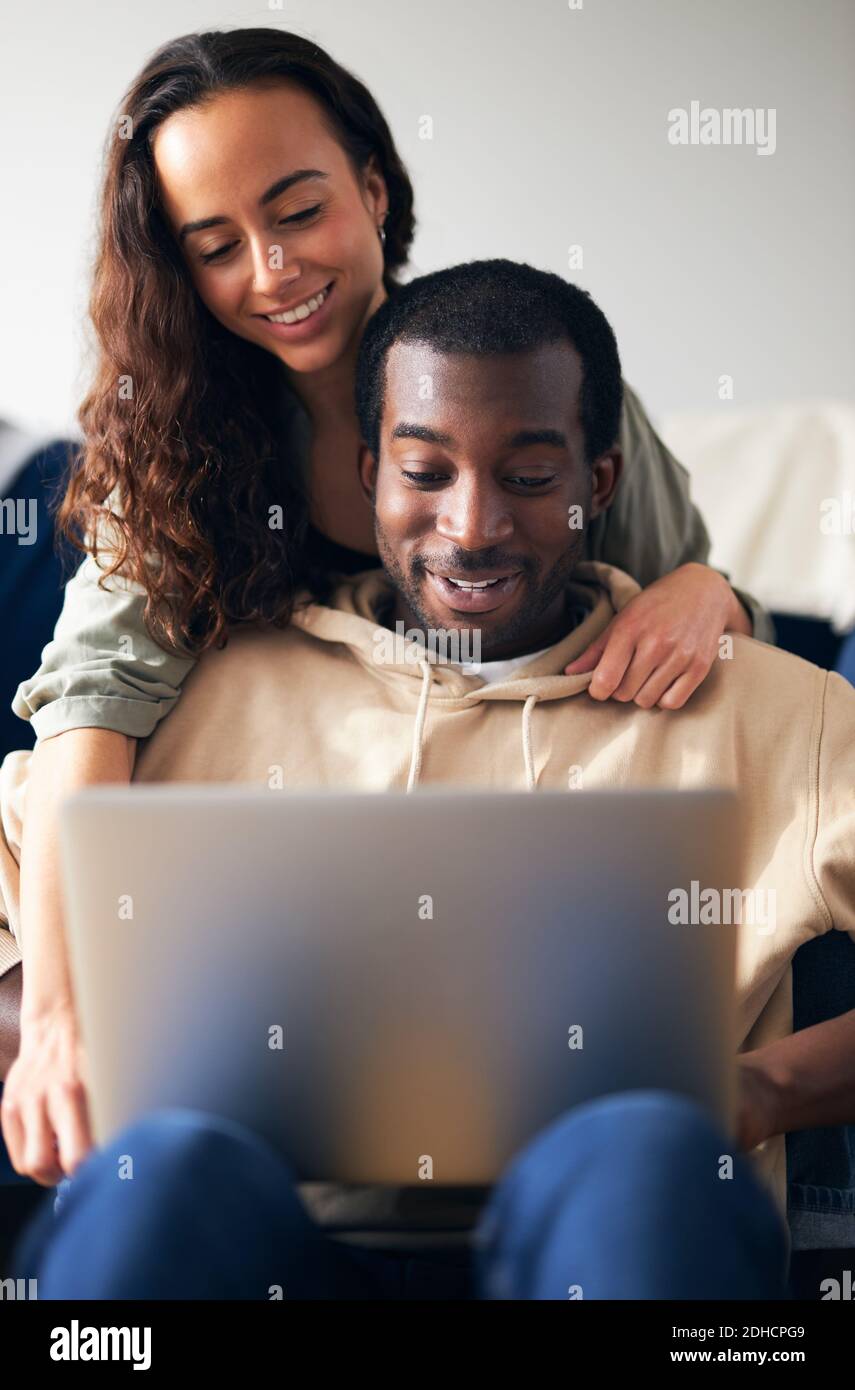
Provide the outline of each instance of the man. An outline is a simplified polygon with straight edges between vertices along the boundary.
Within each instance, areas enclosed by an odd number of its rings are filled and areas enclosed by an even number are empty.
[[[833,927],[855,934],[855,693],[841,679],[745,637],[726,640],[714,669],[678,718],[619,699],[603,703],[587,696],[590,673],[562,674],[638,590],[631,578],[603,565],[579,564],[585,528],[608,502],[619,477],[620,455],[613,447],[621,398],[619,359],[611,328],[588,296],[554,276],[498,260],[467,265],[416,280],[372,319],[360,351],[357,388],[362,433],[361,478],[373,504],[383,571],[356,577],[300,606],[287,632],[238,631],[224,650],[207,653],[187,680],[180,705],[138,750],[135,781],[245,781],[267,786],[381,789],[444,784],[514,789],[735,786],[742,792],[744,851],[740,888],[776,903],[776,913],[740,930],[737,981],[742,1100],[738,1138],[778,1205],[778,1217],[737,1153],[733,1194],[716,1165],[726,1140],[658,1099],[632,1098],[620,1129],[609,1106],[575,1115],[537,1138],[517,1171],[499,1184],[485,1217],[476,1194],[303,1185],[299,1193],[315,1220],[363,1262],[362,1277],[382,1280],[366,1246],[412,1248],[413,1231],[469,1230],[481,1214],[478,1239],[501,1257],[489,1268],[493,1292],[552,1297],[582,1249],[584,1221],[599,1213],[586,1247],[614,1254],[610,1221],[636,1233],[633,1249],[589,1276],[588,1285],[613,1294],[628,1263],[635,1295],[645,1278],[657,1297],[677,1293],[688,1278],[695,1296],[753,1296],[770,1290],[770,1271],[736,1269],[734,1251],[768,1245],[774,1262],[786,1206],[784,1134],[788,1129],[855,1119],[855,1013],[793,1037],[789,963],[800,943]],[[237,1142],[233,1132],[211,1139],[219,1158],[195,1146],[192,1123],[174,1117],[155,1133],[142,1129],[118,1142],[152,1151],[161,1196],[136,1212],[135,1229],[150,1231],[165,1190],[179,1192],[164,1239],[216,1167],[223,1182]],[[35,1232],[27,1252],[63,1288],[59,1268],[89,1279],[79,1255],[94,1224],[118,1232],[123,1221],[109,1194],[111,1147],[74,1176],[63,1230]],[[346,1278],[297,1210],[291,1192],[276,1216],[281,1247],[301,1254],[295,1280],[311,1265],[322,1288]],[[28,754],[9,766],[2,808],[8,844],[0,844],[0,886],[12,927],[16,922],[18,818]],[[259,1231],[278,1176],[256,1150]],[[185,1266],[170,1276],[161,1250],[156,1288],[199,1287]],[[668,1278],[644,1265],[645,1241],[675,1254]],[[438,639],[455,638],[478,662],[447,660]],[[642,1168],[646,1185],[629,1219],[614,1197],[635,1191]],[[663,1221],[664,1184],[679,1182],[683,1195]],[[139,1273],[138,1252],[123,1249],[113,1264]],[[244,1267],[269,1270],[253,1245]],[[651,1149],[693,1130],[671,1153]]]

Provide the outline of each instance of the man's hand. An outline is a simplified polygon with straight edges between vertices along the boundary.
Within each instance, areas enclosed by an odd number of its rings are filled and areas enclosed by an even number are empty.
[[[737,1114],[736,1137],[739,1147],[747,1152],[766,1140],[783,1131],[779,1103],[779,1092],[777,1084],[765,1066],[759,1052],[737,1055]]]
[[[738,1138],[743,1147],[750,1148],[770,1137],[804,1129],[831,1127],[855,1123],[855,1009],[847,1013],[799,1031],[747,1053],[737,1054],[739,1073],[739,1111]]]
[[[719,652],[719,640],[727,629],[751,635],[751,621],[724,576],[707,566],[692,561],[651,584],[618,613],[603,634],[564,670],[569,676],[594,671],[587,693],[596,700],[634,701],[640,708],[680,709],[706,677]]]

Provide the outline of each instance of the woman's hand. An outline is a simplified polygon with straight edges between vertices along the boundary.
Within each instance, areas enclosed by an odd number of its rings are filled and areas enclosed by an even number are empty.
[[[19,1052],[6,1077],[0,1123],[14,1169],[49,1187],[72,1173],[92,1147],[85,1091],[85,1060],[73,1008],[74,995],[65,939],[58,828],[60,804],[72,793],[95,784],[127,784],[132,774],[136,742],[115,731],[96,728],[74,728],[35,743],[27,781],[20,857],[20,907],[23,966]]]
[[[92,1147],[84,1079],[85,1059],[72,1006],[66,1003],[38,1016],[22,1019],[20,1050],[7,1075],[0,1110],[3,1134],[13,1169],[45,1186],[54,1186],[65,1176],[70,1176]]]
[[[727,629],[751,635],[751,621],[724,576],[705,565],[689,562],[648,586],[617,614],[603,634],[564,670],[569,676],[594,671],[588,692],[596,700],[633,701],[642,708],[680,709],[703,681],[719,653],[719,641]]]

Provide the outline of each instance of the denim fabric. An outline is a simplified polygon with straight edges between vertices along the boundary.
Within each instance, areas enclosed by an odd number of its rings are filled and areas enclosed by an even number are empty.
[[[787,1135],[788,1216],[794,1250],[855,1248],[855,1125],[793,1132]],[[845,933],[833,931],[801,947],[793,960],[793,994],[794,1032],[855,1009],[855,945]],[[855,632],[842,642],[828,623],[776,613],[774,617],[779,646],[824,668],[835,669],[855,684]]]
[[[788,1217],[794,1249],[855,1248],[855,1125],[792,1132],[787,1135]],[[801,1030],[855,1008],[855,944],[846,933],[831,931],[801,947],[793,961],[794,1030]]]
[[[275,1288],[287,1299],[648,1299],[787,1298],[788,1239],[785,1224],[748,1160],[737,1152],[731,1179],[720,1177],[720,1157],[731,1150],[726,1138],[696,1103],[665,1092],[648,1091],[609,1096],[572,1109],[542,1131],[517,1155],[493,1189],[474,1234],[472,1250],[442,1258],[379,1251],[337,1242],[314,1225],[296,1194],[293,1171],[271,1147],[242,1126],[189,1110],[161,1111],[142,1119],[84,1162],[63,1195],[58,1212],[49,1201],[39,1210],[11,1259],[11,1276],[37,1279],[40,1299],[270,1299]]]

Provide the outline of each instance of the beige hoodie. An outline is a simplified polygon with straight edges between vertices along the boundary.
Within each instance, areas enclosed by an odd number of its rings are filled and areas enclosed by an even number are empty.
[[[737,636],[684,710],[675,713],[587,697],[588,676],[566,677],[560,673],[639,590],[633,579],[614,568],[591,563],[580,566],[571,596],[588,614],[565,639],[507,679],[489,686],[451,665],[432,662],[377,623],[376,613],[390,589],[380,570],[342,582],[329,605],[301,607],[287,631],[237,629],[224,650],[208,652],[188,677],[177,707],[138,748],[135,782],[246,782],[269,786],[274,773],[290,788],[326,786],[377,791],[434,784],[503,789],[657,787],[736,787],[742,794],[745,834],[741,888],[776,892],[776,929],[740,928],[737,986],[740,1046],[750,1050],[792,1032],[791,958],[802,942],[833,927],[855,933],[855,692],[843,679],[760,642]],[[301,1192],[318,1221],[359,1230],[371,1226],[466,1225],[473,1217],[471,1189],[456,1210],[449,1190],[344,1189],[305,1184]],[[0,913],[17,936],[20,819],[29,753],[13,753],[0,767]],[[779,1136],[753,1152],[760,1172],[786,1211],[785,1141]],[[19,956],[12,936],[5,935],[7,964]]]

